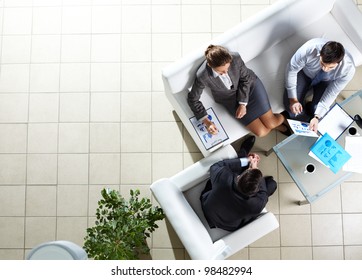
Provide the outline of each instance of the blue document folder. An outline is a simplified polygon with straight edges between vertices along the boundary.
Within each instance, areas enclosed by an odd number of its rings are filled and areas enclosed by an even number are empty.
[[[352,156],[347,152],[326,132],[311,148],[311,152],[315,154],[322,162],[332,170],[332,172],[337,173],[343,166]]]

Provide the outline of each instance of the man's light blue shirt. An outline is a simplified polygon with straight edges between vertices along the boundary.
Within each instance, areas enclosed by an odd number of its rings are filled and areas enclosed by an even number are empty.
[[[321,49],[328,40],[321,38],[316,38],[308,41],[298,49],[289,62],[286,69],[286,87],[289,98],[297,98],[297,74],[301,69],[309,78],[313,79],[321,69],[320,54]],[[337,67],[329,72],[326,78],[330,82],[316,108],[315,114],[321,117],[327,112],[338,95],[353,77],[355,72],[355,68],[353,59],[349,52],[345,49],[345,55],[342,61],[337,66]]]

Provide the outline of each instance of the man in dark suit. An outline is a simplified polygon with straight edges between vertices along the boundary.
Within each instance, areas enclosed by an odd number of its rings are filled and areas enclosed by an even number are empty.
[[[255,141],[255,137],[251,136],[244,141],[241,147],[239,154],[239,158],[219,161],[210,167],[210,179],[200,198],[203,211],[206,218],[211,228],[221,228],[225,230],[232,231],[236,230],[256,218],[261,212],[267,203],[269,196],[273,194],[277,187],[276,183],[271,176],[264,178],[258,167],[260,158],[257,154],[249,153]]]

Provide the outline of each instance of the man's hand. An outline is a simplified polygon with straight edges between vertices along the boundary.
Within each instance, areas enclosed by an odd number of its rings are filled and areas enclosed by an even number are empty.
[[[296,99],[290,99],[290,110],[293,114],[297,115],[301,113],[302,113],[303,109],[303,108],[300,102]]]
[[[318,125],[319,121],[318,118],[314,117],[310,122],[309,127],[309,129],[315,132],[316,134],[318,130]]]
[[[239,119],[241,119],[246,113],[246,105],[242,104],[240,104],[236,112],[235,117]]]
[[[218,132],[218,130],[215,124],[215,123],[212,122],[207,118],[203,120],[203,122],[207,129],[208,133],[213,134],[211,135],[216,135]]]
[[[250,162],[249,167],[253,169],[254,169],[258,168],[258,164],[260,161],[260,156],[254,153],[250,153],[248,156],[249,162]]]

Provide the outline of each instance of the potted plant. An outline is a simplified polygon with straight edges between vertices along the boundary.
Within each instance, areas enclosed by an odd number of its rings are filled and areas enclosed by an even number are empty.
[[[140,190],[130,190],[130,197],[127,202],[118,191],[107,189],[101,190],[102,199],[98,201],[98,207],[96,211],[96,221],[94,226],[87,229],[87,235],[85,238],[84,248],[90,258],[97,260],[121,260],[119,259],[130,260],[139,259],[141,254],[148,254],[150,250],[147,244],[146,240],[155,229],[158,228],[157,221],[164,219],[165,216],[162,209],[157,206],[152,206],[150,199],[146,198],[139,199]]]

